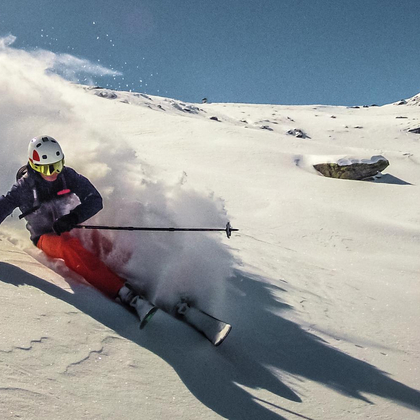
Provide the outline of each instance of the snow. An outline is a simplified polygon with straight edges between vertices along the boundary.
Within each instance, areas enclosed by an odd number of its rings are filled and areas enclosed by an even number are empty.
[[[382,156],[373,156],[369,159],[364,159],[346,158],[342,158],[337,161],[338,166],[346,166],[354,164],[373,164],[377,163],[381,161],[386,161],[386,158]]]
[[[47,419],[139,418],[320,419],[415,419],[420,417],[419,237],[419,135],[406,131],[418,122],[418,108],[410,105],[352,108],[325,106],[284,106],[241,104],[188,104],[173,99],[126,92],[108,92],[74,85],[46,71],[52,60],[50,55],[16,50],[4,41],[0,54],[0,131],[2,142],[0,190],[4,193],[11,187],[17,170],[26,160],[27,143],[35,135],[48,134],[61,141],[67,164],[89,177],[105,198],[105,209],[89,222],[93,224],[163,226],[223,227],[229,219],[233,227],[241,230],[228,239],[223,233],[173,233],[103,232],[107,240],[98,245],[97,234],[77,231],[88,247],[97,249],[108,264],[146,289],[150,299],[169,306],[177,296],[188,293],[206,310],[233,325],[232,334],[216,349],[192,329],[159,311],[145,330],[139,331],[136,317],[91,288],[59,262],[49,260],[30,244],[24,225],[17,212],[0,226],[0,313],[2,320],[0,348],[0,412],[2,418]],[[329,179],[318,175],[310,165],[324,159],[369,159],[382,155],[391,162],[380,181],[368,182]],[[286,134],[296,128],[308,135],[301,139]]]

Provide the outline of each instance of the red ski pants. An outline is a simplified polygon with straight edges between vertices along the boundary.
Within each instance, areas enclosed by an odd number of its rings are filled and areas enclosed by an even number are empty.
[[[118,294],[118,292],[125,282],[105,265],[96,255],[85,249],[79,240],[68,233],[64,233],[60,236],[53,234],[45,234],[41,236],[36,246],[51,257],[62,259],[68,268],[80,275],[88,282],[92,285],[111,298],[115,298]]]

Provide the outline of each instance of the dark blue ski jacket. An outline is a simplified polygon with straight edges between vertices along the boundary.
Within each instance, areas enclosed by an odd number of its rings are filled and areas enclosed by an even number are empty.
[[[25,175],[17,181],[6,195],[0,197],[0,223],[18,207],[26,220],[31,239],[36,244],[42,234],[54,232],[52,228],[54,221],[65,214],[72,213],[77,216],[77,223],[81,223],[93,216],[103,208],[102,198],[100,194],[87,178],[79,174],[70,167],[65,167],[54,182],[46,181],[27,164],[27,170]]]

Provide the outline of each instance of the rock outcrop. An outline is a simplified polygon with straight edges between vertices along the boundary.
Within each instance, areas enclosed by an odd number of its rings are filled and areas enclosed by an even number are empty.
[[[326,177],[341,179],[356,180],[363,180],[370,179],[377,175],[387,167],[389,166],[389,162],[384,156],[374,156],[370,159],[364,159],[360,160],[352,159],[341,159],[336,162],[322,163],[313,165],[316,170]]]
[[[416,128],[409,129],[408,131],[409,133],[420,134],[420,127],[416,127]]]
[[[287,134],[292,135],[298,138],[306,138],[308,137],[306,133],[302,132],[304,131],[300,129],[291,129],[289,130],[288,130]]]

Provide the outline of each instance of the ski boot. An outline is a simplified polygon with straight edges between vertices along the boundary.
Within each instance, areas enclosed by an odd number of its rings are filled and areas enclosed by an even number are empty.
[[[130,284],[126,283],[120,290],[118,294],[119,299],[123,304],[136,313],[140,320],[140,329],[143,329],[158,309],[158,308],[151,303],[143,297],[138,295],[132,288]]]

